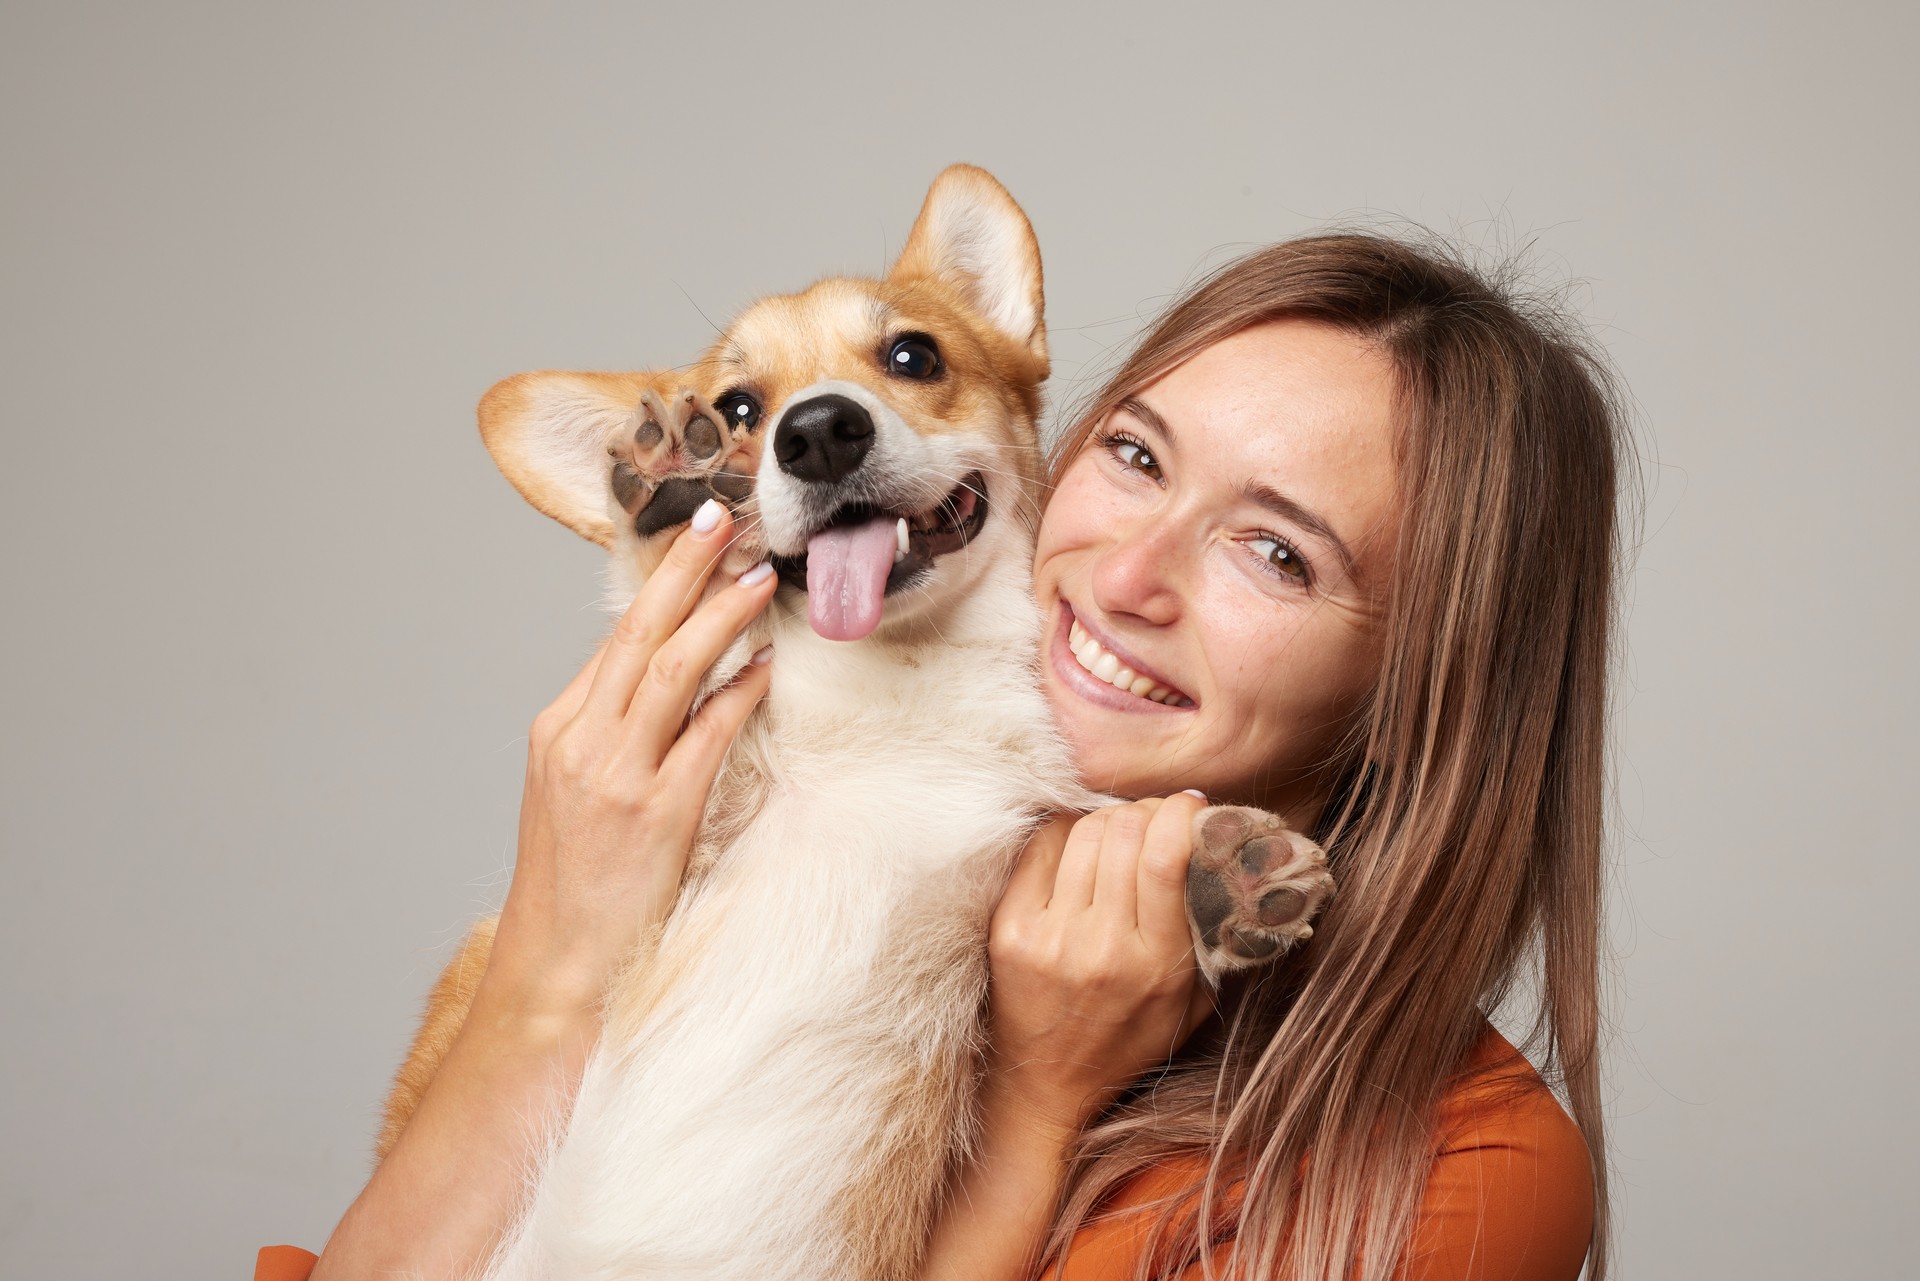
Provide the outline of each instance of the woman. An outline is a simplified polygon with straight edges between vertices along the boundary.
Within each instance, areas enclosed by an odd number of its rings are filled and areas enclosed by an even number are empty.
[[[1028,847],[991,924],[990,1060],[980,1144],[930,1242],[931,1277],[1364,1276],[1574,1278],[1592,1240],[1591,1277],[1605,1276],[1606,1202],[1596,1048],[1602,804],[1619,422],[1599,363],[1549,317],[1530,315],[1444,255],[1365,235],[1288,241],[1229,264],[1172,306],[1058,445],[1035,561],[1049,701],[1090,785],[1142,800],[1048,827]],[[593,1042],[593,999],[641,927],[669,911],[707,781],[768,680],[764,663],[701,709],[674,742],[687,692],[647,671],[702,670],[771,598],[771,579],[751,575],[686,616],[728,521],[715,509],[696,520],[610,640],[534,725],[515,877],[473,1013],[404,1134],[345,1217],[312,1275],[322,1281],[401,1268],[451,1275],[487,1253],[513,1210],[535,1113],[561,1105]],[[1273,808],[1325,843],[1341,886],[1310,945],[1209,1000],[1194,971],[1182,914],[1186,820],[1202,801],[1182,789]],[[1532,1048],[1567,1096],[1573,1119],[1484,1018],[1518,989],[1534,1002]],[[650,728],[669,750],[637,763],[619,747]],[[265,1253],[260,1277],[300,1276],[307,1263]],[[1130,692],[1143,677],[1185,696],[1156,702]]]

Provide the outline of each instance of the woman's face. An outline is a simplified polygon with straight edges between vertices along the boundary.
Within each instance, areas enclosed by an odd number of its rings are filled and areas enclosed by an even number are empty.
[[[1386,355],[1362,337],[1316,321],[1286,320],[1258,324],[1201,351],[1099,422],[1063,474],[1044,514],[1036,548],[1035,587],[1046,620],[1044,673],[1049,702],[1090,787],[1137,798],[1196,786],[1213,798],[1264,804],[1300,827],[1312,824],[1325,798],[1324,762],[1375,676],[1380,658],[1380,597],[1390,573],[1397,523],[1393,370]]]

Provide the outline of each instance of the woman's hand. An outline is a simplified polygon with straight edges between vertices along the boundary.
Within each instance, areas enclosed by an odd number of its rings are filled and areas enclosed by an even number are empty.
[[[935,1223],[922,1273],[923,1281],[1010,1281],[1032,1275],[1034,1255],[1052,1224],[1070,1145],[1088,1119],[1130,1082],[1166,1061],[1213,1009],[1195,965],[1186,911],[1185,881],[1194,816],[1207,802],[1184,792],[1164,800],[1146,800],[1051,823],[1031,839],[992,918],[990,934],[989,1065],[981,1102],[979,1143]]]
[[[765,563],[694,609],[727,543],[731,523],[720,503],[711,503],[680,536],[608,638],[557,699],[532,721],[516,863],[486,981],[536,1005],[592,1003],[608,977],[644,932],[664,920],[675,900],[707,796],[728,745],[768,686],[770,651],[762,651],[732,684],[706,701],[689,721],[689,709],[702,676],[772,598],[775,575]]]
[[[313,1273],[315,1281],[372,1276],[465,1277],[484,1264],[515,1214],[546,1137],[567,1113],[599,1028],[598,1000],[609,977],[644,932],[664,919],[673,903],[708,792],[730,741],[770,683],[769,667],[759,660],[687,718],[700,678],[774,594],[771,566],[758,567],[695,608],[728,540],[731,522],[718,503],[696,515],[598,652],[532,726],[515,872],[488,964],[464,1023],[395,1144],[338,1226]]]
[[[1207,802],[1193,792],[1104,808],[1077,820],[1057,819],[1032,838],[992,919],[989,943],[991,969],[989,1106],[1014,1106],[1034,1120],[1073,1133],[1129,1083],[1166,1061],[1213,1009],[1209,992],[1199,980],[1186,911],[1186,878],[1193,818]]]

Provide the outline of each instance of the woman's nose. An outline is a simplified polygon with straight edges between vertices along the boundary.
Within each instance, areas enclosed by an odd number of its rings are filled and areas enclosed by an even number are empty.
[[[1092,565],[1091,588],[1095,603],[1106,616],[1129,615],[1155,626],[1175,622],[1181,612],[1179,555],[1177,533],[1169,523],[1149,518],[1116,528]]]

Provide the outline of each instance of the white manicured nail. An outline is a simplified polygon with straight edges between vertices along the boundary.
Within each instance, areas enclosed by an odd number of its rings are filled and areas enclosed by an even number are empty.
[[[1181,794],[1193,796],[1203,801],[1207,800],[1206,794],[1198,789],[1184,789]]]
[[[755,652],[750,661],[754,666],[764,666],[771,662],[773,655],[773,648],[770,644]]]
[[[747,587],[755,586],[763,582],[774,573],[774,568],[769,561],[763,561],[741,575],[737,581],[740,586]]]
[[[691,519],[691,527],[695,533],[704,534],[712,532],[719,524],[724,508],[716,499],[709,499],[698,508]]]

